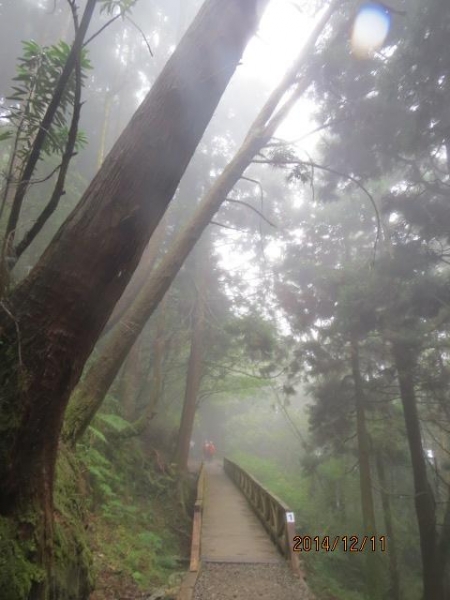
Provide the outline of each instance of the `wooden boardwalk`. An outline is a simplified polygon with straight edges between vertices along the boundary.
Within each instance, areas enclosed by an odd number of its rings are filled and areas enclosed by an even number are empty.
[[[220,462],[216,461],[206,466],[207,473],[205,503],[203,511],[203,516],[201,540],[201,555],[202,561],[209,562],[252,563],[272,563],[281,564],[285,562],[242,493],[226,475]]]

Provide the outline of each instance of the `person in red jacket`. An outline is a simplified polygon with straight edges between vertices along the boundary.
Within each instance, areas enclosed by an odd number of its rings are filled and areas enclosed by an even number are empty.
[[[216,450],[216,449],[213,442],[209,440],[208,445],[208,457],[210,461],[212,461],[214,457]]]
[[[209,460],[209,441],[207,440],[206,439],[203,445],[203,455],[205,460]]]

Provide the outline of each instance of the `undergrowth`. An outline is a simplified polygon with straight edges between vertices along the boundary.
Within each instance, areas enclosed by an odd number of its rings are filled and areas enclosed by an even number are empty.
[[[190,519],[183,511],[178,492],[179,483],[163,456],[155,450],[146,456],[138,439],[120,439],[120,432],[130,425],[119,417],[113,414],[114,418],[97,419],[95,426],[90,428],[84,442],[79,448],[78,456],[84,466],[90,489],[91,514],[88,534],[94,557],[94,567],[97,583],[93,599],[109,598],[112,590],[133,588],[148,591],[160,587],[175,587],[186,567],[189,552],[190,534]]]

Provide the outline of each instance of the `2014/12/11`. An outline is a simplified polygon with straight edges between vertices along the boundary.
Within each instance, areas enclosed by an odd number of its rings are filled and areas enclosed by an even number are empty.
[[[349,536],[335,536],[334,538],[329,536],[301,536],[297,535],[293,537],[293,552],[302,552],[319,551],[332,552],[341,548],[344,552],[361,552],[365,550],[375,552],[377,549],[383,552],[386,552],[386,536],[360,536],[355,535]]]

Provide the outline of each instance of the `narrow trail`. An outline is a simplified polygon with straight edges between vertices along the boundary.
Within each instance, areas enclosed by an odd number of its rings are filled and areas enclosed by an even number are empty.
[[[288,564],[271,541],[262,525],[252,510],[243,494],[225,474],[221,464],[217,461],[207,466],[206,491],[201,540],[202,556],[202,569],[194,589],[194,600],[314,600],[304,581],[294,576]]]

